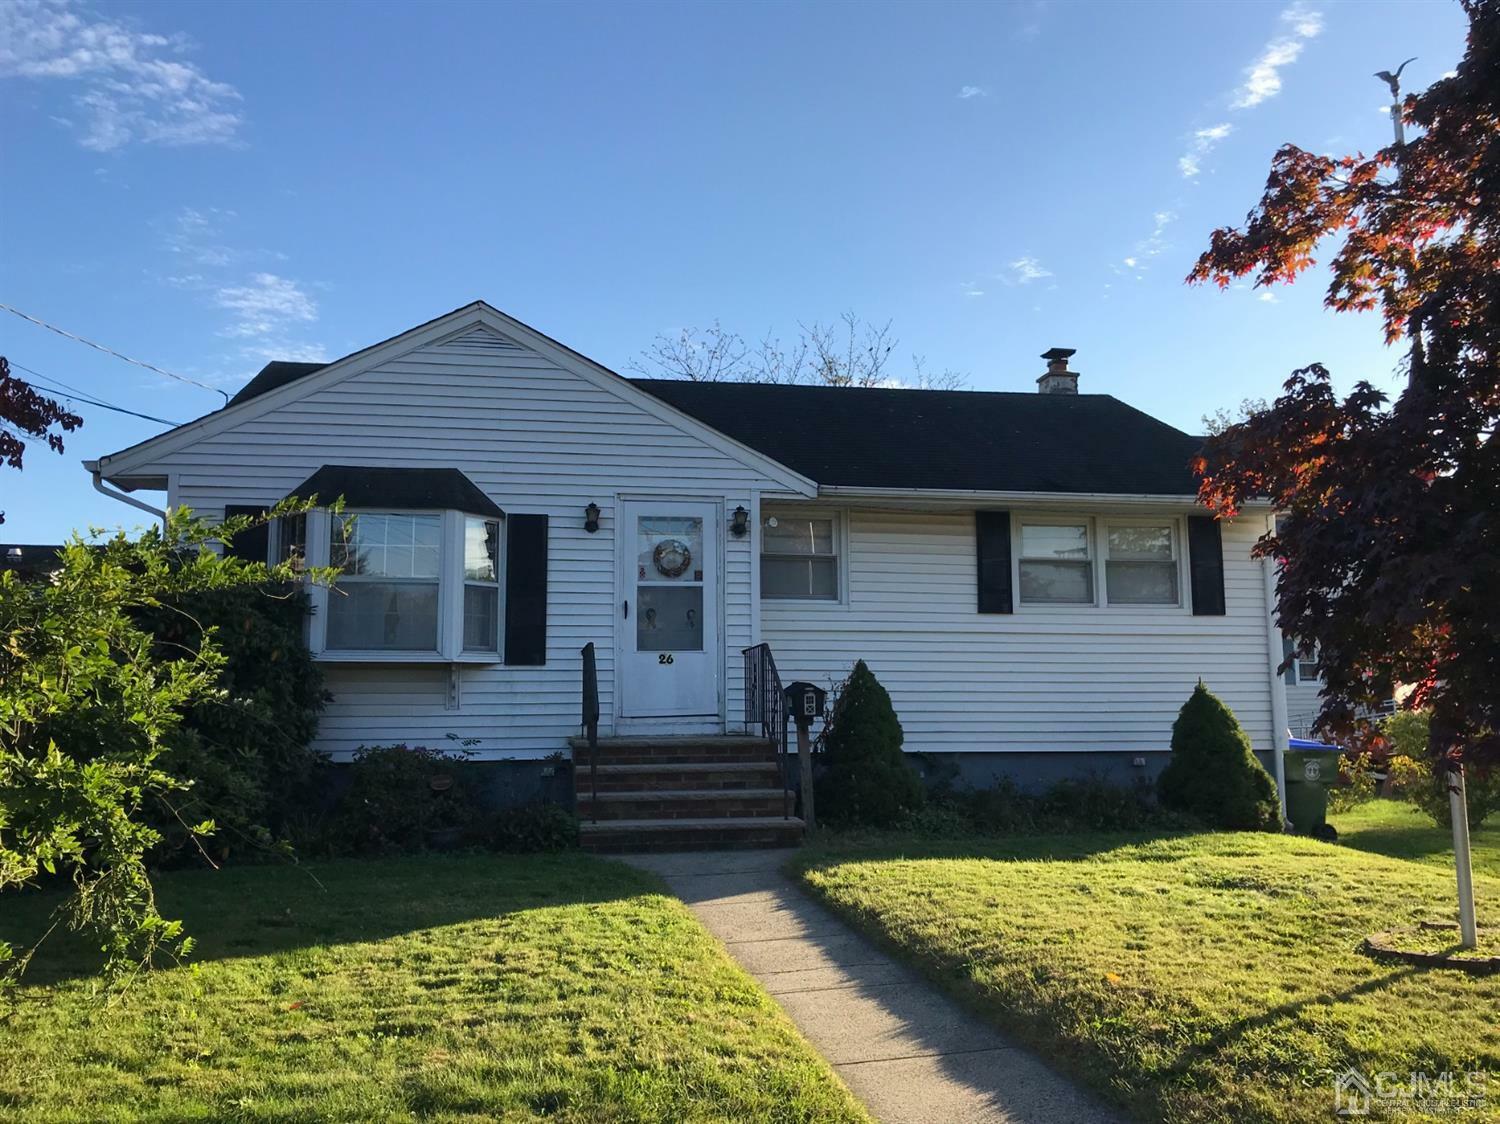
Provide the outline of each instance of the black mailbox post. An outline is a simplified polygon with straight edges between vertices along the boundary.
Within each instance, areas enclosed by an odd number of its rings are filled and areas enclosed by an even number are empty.
[[[823,717],[825,712],[826,691],[811,683],[799,681],[791,684],[785,688],[786,713],[797,727],[799,768],[803,818],[806,832],[810,835],[816,827],[813,797],[813,783],[810,742],[810,729],[813,719]]]

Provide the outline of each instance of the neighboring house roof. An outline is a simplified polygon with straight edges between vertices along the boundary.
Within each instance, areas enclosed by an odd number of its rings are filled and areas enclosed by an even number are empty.
[[[503,519],[505,513],[461,471],[453,469],[369,467],[363,466],[325,465],[289,494],[287,498],[311,499],[316,496],[326,503],[342,496],[347,507],[388,507],[427,510],[451,509]]]
[[[1177,495],[1195,495],[1198,484],[1188,464],[1200,441],[1108,395],[1069,395],[1037,393],[844,388],[747,383],[704,383],[678,380],[636,379],[633,384],[825,486],[977,491]]]
[[[59,544],[0,544],[0,572],[16,571],[24,578],[40,576],[50,572],[57,567],[59,554],[65,548]]]

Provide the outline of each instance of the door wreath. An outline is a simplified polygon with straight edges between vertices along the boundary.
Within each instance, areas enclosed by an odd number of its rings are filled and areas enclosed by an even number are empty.
[[[675,578],[686,572],[692,562],[692,554],[688,544],[678,539],[666,539],[657,544],[653,552],[653,563],[658,572],[669,578]]]

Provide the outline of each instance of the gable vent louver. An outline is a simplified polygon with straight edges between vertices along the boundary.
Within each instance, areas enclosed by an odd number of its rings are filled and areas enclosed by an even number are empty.
[[[524,350],[519,344],[507,337],[483,327],[476,327],[448,341],[446,347],[472,354],[516,353]]]

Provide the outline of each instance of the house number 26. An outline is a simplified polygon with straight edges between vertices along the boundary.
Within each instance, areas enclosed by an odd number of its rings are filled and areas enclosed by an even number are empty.
[[[674,656],[672,653],[664,652],[658,654],[658,663],[661,665],[670,665],[674,663]]]

